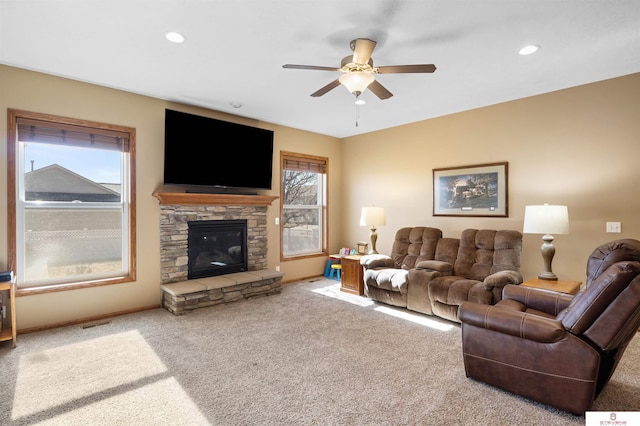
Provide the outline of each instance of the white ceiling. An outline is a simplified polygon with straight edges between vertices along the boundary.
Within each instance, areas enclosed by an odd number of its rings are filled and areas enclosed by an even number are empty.
[[[256,119],[337,137],[350,136],[583,84],[640,72],[640,0],[313,0],[0,0],[0,63]],[[352,53],[348,43],[354,38],[369,38],[378,42],[372,56],[376,66],[433,63],[438,67],[434,74],[384,74],[376,77],[394,96],[382,102],[367,90],[362,96],[368,103],[360,108],[357,128],[354,96],[341,86],[316,99],[309,95],[338,77],[340,72],[282,69],[284,63],[338,67],[342,58]],[[181,45],[170,43],[163,37],[167,31],[181,31],[188,39]],[[520,56],[518,50],[529,43],[543,46],[537,54]],[[229,103],[238,103],[243,106],[235,110]]]

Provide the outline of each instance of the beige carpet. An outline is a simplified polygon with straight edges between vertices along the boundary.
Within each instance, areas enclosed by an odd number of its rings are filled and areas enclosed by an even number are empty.
[[[296,425],[303,424],[336,425],[584,425],[585,418],[567,414],[465,378],[458,325],[374,303],[365,298],[341,293],[336,281],[320,280],[284,286],[283,294],[198,310],[178,317],[160,309],[114,318],[108,323],[87,328],[76,326],[19,336],[16,350],[5,344],[0,345],[0,425]],[[596,411],[640,411],[640,338],[635,337],[611,381],[596,403]]]

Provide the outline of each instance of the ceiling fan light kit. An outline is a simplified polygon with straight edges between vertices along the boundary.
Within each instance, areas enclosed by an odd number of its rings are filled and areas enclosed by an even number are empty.
[[[299,69],[343,72],[345,74],[310,95],[314,97],[320,97],[341,84],[345,86],[349,92],[356,96],[356,100],[367,88],[382,101],[394,95],[375,79],[375,74],[412,73],[433,73],[436,69],[435,64],[399,65],[374,67],[371,55],[377,43],[367,38],[358,38],[350,41],[350,47],[354,53],[342,59],[340,68],[321,66],[286,64],[282,67],[286,69]]]
[[[346,73],[339,77],[339,82],[346,87],[349,92],[353,94],[357,97],[376,79],[371,73],[360,71],[355,71],[353,72]]]

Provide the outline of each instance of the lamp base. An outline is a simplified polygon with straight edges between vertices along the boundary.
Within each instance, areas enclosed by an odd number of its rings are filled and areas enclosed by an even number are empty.
[[[372,244],[371,249],[368,254],[379,254],[376,248],[377,237],[376,228],[377,227],[373,226],[372,225],[370,234],[371,244]]]
[[[541,251],[544,263],[544,271],[538,275],[538,278],[543,280],[556,281],[558,280],[557,276],[552,272],[552,260],[554,256],[555,252],[555,248],[553,244],[554,237],[549,234],[545,234],[542,238],[544,242],[541,247]]]
[[[538,275],[538,277],[539,279],[551,281],[557,281],[558,279],[556,275],[554,273],[550,272],[543,272]]]

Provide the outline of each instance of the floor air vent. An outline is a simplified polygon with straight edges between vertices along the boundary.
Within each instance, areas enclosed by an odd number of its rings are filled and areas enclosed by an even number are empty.
[[[103,320],[105,321],[101,321],[83,324],[82,327],[84,329],[92,328],[98,326],[106,325],[111,323],[111,320]]]

